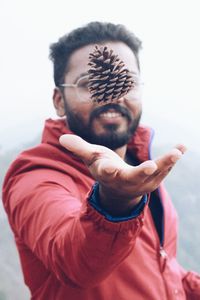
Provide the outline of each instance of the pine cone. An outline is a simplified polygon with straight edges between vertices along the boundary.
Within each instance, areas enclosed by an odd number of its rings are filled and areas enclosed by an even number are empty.
[[[89,54],[89,63],[90,69],[88,70],[89,74],[89,83],[88,85],[92,100],[98,103],[103,103],[113,102],[128,93],[130,89],[134,86],[134,82],[133,78],[128,69],[126,69],[124,63],[118,56],[113,53],[113,50],[108,50],[108,46],[100,46],[96,45],[93,52]]]

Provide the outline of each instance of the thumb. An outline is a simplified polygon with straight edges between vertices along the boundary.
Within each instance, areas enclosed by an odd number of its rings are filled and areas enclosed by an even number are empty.
[[[69,151],[73,153],[79,157],[81,159],[87,162],[89,162],[91,159],[92,154],[95,152],[94,145],[91,144],[87,142],[80,137],[76,135],[70,134],[63,134],[59,139],[60,144]]]

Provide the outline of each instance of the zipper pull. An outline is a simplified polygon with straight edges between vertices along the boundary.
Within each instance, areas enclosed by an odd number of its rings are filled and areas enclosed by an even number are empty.
[[[167,254],[167,253],[163,247],[160,247],[160,256],[165,259],[166,259],[168,255]]]
[[[160,257],[160,264],[161,272],[163,273],[165,269],[167,261],[167,258],[168,256],[164,248],[162,247],[161,246],[159,251]]]

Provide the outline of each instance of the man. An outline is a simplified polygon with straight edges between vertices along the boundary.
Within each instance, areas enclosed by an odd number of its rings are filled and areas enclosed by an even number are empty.
[[[200,276],[192,272],[187,272],[177,263],[176,256],[177,224],[175,210],[161,182],[184,152],[185,148],[181,145],[154,161],[149,158],[152,131],[139,125],[141,113],[141,92],[138,54],[142,43],[123,26],[107,23],[93,22],[64,36],[51,46],[50,57],[54,64],[54,73],[55,87],[53,97],[54,105],[60,120],[47,120],[40,145],[21,154],[11,166],[4,181],[3,200],[15,238],[19,253],[25,281],[31,292],[31,299],[110,300],[165,300],[186,299],[195,300],[200,299]],[[133,75],[135,84],[131,92],[110,103],[97,104],[92,102],[87,88],[88,80],[88,57],[96,45],[106,46],[119,56]]]

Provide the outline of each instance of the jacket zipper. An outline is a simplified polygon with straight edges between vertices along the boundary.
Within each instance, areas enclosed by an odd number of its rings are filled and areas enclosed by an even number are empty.
[[[153,227],[154,235],[156,239],[157,242],[156,242],[159,246],[158,252],[159,254],[159,258],[161,257],[164,261],[164,268],[165,267],[166,262],[167,258],[167,253],[164,248],[164,207],[163,210],[163,217],[162,221],[163,233],[162,240],[159,239],[159,236],[154,223],[153,217],[151,213],[150,209],[149,207],[149,211],[152,227]],[[168,299],[168,293],[166,283],[164,278],[163,273],[164,272],[160,271],[162,279],[163,279],[163,284],[165,289],[165,293],[166,297],[164,298]],[[158,187],[159,199],[161,199],[161,197],[160,192]],[[162,201],[161,203],[162,207],[163,207]],[[160,266],[160,262],[159,260],[159,264]],[[163,271],[164,269],[163,267]]]

